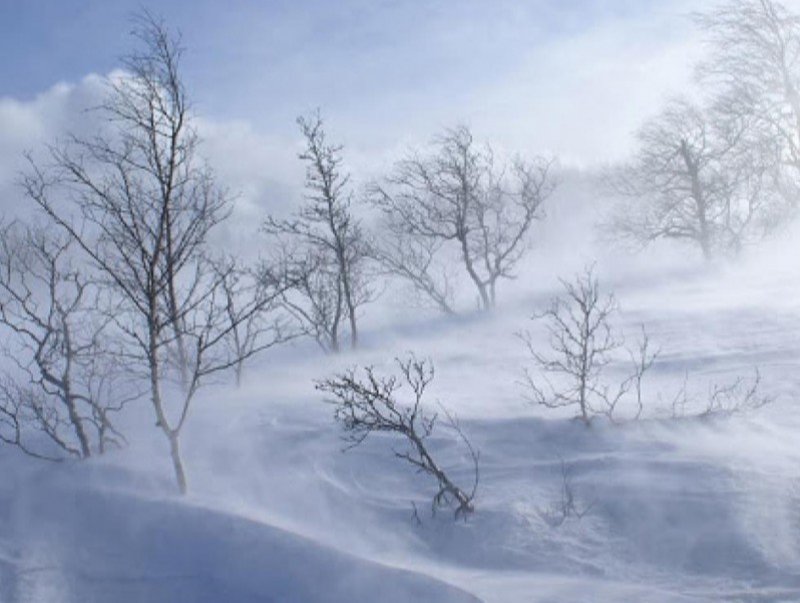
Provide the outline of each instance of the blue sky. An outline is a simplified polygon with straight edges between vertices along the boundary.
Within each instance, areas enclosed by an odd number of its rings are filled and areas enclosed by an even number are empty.
[[[409,146],[422,144],[443,127],[467,122],[479,137],[513,153],[557,155],[565,164],[594,165],[623,157],[631,145],[631,135],[643,118],[656,112],[665,97],[686,88],[697,46],[686,13],[697,5],[690,0],[233,0],[0,0],[0,163],[0,193],[8,187],[18,156],[71,127],[81,106],[97,94],[97,80],[118,66],[118,57],[131,49],[130,15],[141,6],[150,9],[182,32],[185,48],[184,74],[197,112],[204,123],[209,155],[232,188],[255,198],[266,188],[297,180],[295,116],[321,107],[334,138],[344,143],[353,172],[377,170]]]
[[[454,58],[465,59],[461,44],[467,41],[474,67],[479,70],[488,61],[497,66],[514,59],[521,49],[534,47],[549,38],[577,33],[607,18],[646,13],[659,3],[649,0],[535,0],[523,1],[495,0],[392,0],[229,0],[177,0],[162,2],[143,0],[1,0],[0,5],[0,50],[6,59],[0,63],[0,75],[4,94],[23,96],[35,94],[58,79],[76,79],[91,71],[104,72],[115,66],[116,58],[128,48],[129,15],[142,6],[164,16],[168,22],[181,30],[194,56],[193,64],[202,83],[225,82],[260,63],[266,77],[293,63],[323,65],[360,54],[360,68],[371,58],[378,63],[387,58],[397,58],[393,65],[419,74],[421,58],[428,62],[422,73],[429,76],[435,67],[447,68]]]
[[[431,105],[446,99],[455,102],[514,76],[533,51],[553,42],[581,36],[611,22],[659,19],[674,3],[649,0],[495,0],[405,0],[286,0],[246,1],[178,0],[163,2],[116,0],[0,0],[0,51],[6,59],[0,62],[0,95],[26,100],[59,81],[77,81],[89,72],[106,73],[114,67],[118,56],[129,48],[129,15],[141,5],[163,15],[169,24],[181,30],[187,47],[186,74],[201,109],[219,118],[243,118],[269,121],[268,111],[279,121],[316,104],[338,109],[384,102],[390,109],[416,106],[413,97],[428,93]]]

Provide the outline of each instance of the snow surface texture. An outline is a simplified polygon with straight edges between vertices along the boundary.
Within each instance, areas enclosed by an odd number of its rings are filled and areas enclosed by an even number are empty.
[[[798,484],[800,416],[796,403],[800,333],[799,273],[770,259],[771,271],[748,267],[728,272],[681,271],[648,279],[619,277],[614,284],[628,334],[644,321],[663,355],[647,385],[643,420],[614,425],[599,420],[589,429],[562,412],[527,405],[518,381],[528,358],[515,332],[530,326],[527,317],[558,289],[552,278],[533,290],[520,283],[495,316],[375,323],[366,330],[362,352],[326,359],[307,342],[269,354],[250,369],[248,382],[237,392],[228,386],[208,389],[190,421],[184,442],[191,494],[183,499],[174,494],[165,450],[144,403],[129,417],[130,448],[84,464],[57,466],[36,462],[4,447],[0,459],[0,600],[7,603],[164,602],[556,602],[800,601],[800,488]],[[437,372],[429,404],[439,401],[459,416],[463,429],[481,451],[481,478],[475,514],[462,523],[446,512],[429,515],[434,485],[393,458],[391,446],[401,444],[388,435],[371,437],[361,446],[343,454],[339,430],[311,382],[348,365],[370,363],[390,371],[393,356],[410,350],[433,359]],[[778,396],[773,405],[730,417],[673,419],[669,402],[689,372],[688,388],[699,411],[709,387],[752,375],[755,366],[761,370],[764,392]],[[469,481],[469,462],[453,433],[439,431],[431,447],[456,480]],[[555,526],[553,507],[562,497],[562,467],[568,470],[577,507],[586,513]]]

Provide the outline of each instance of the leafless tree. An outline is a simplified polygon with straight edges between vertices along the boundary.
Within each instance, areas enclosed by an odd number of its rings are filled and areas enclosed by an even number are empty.
[[[282,261],[296,286],[285,295],[287,305],[326,350],[338,353],[341,346],[340,336],[342,322],[348,321],[351,349],[358,347],[358,308],[373,299],[373,292],[367,283],[366,264],[370,256],[368,242],[360,222],[351,212],[350,176],[342,172],[342,147],[328,142],[321,116],[317,113],[307,118],[299,117],[298,122],[307,146],[299,156],[306,164],[306,204],[289,220],[279,220],[271,216],[266,219],[263,230],[283,248]]]
[[[252,301],[231,320],[221,275],[210,258],[206,242],[209,233],[229,215],[229,197],[216,183],[212,171],[197,158],[198,137],[192,125],[192,113],[180,72],[181,46],[162,23],[145,12],[139,16],[134,33],[142,49],[124,59],[126,74],[111,80],[109,96],[99,109],[108,121],[108,130],[93,138],[72,137],[67,144],[51,148],[52,169],[46,170],[33,163],[24,183],[27,193],[51,220],[71,236],[100,276],[105,292],[105,311],[125,344],[119,348],[120,358],[146,382],[157,425],[168,441],[177,485],[183,494],[188,486],[180,449],[180,436],[199,388],[216,374],[239,365],[243,357],[228,344],[233,331],[260,311],[281,291],[273,290]],[[248,348],[243,354],[250,355],[270,343],[265,341],[261,346]]]
[[[283,307],[293,316],[301,332],[305,335],[313,337],[322,349],[329,353],[338,353],[341,349],[340,329],[342,318],[342,289],[336,266],[332,264],[328,255],[315,249],[290,248],[280,243],[275,249],[269,261],[271,266],[264,270],[278,274],[277,278],[291,285],[284,290],[281,297]]]
[[[633,200],[620,205],[608,226],[613,234],[638,244],[645,244],[660,239],[684,240],[697,245],[706,261],[719,253],[737,254],[746,243],[763,238],[775,225],[780,212],[778,199],[772,186],[771,171],[775,159],[767,149],[746,144],[752,128],[751,121],[730,116],[679,99],[671,101],[663,111],[644,125],[638,133],[638,151],[633,162],[612,172],[607,180],[612,191]]]
[[[577,406],[580,419],[588,425],[596,414],[602,414],[613,420],[618,403],[634,387],[637,401],[637,416],[641,415],[643,376],[652,366],[658,352],[651,352],[648,338],[645,331],[637,352],[631,352],[633,363],[631,374],[617,385],[611,387],[603,378],[604,371],[624,345],[623,338],[612,329],[611,319],[619,308],[613,295],[602,296],[592,267],[588,267],[571,282],[561,280],[566,295],[552,299],[549,309],[533,316],[533,320],[544,320],[549,339],[550,354],[540,353],[536,337],[529,331],[519,333],[534,360],[535,370],[525,369],[523,383],[532,402],[551,408]]]
[[[44,228],[12,223],[0,227],[0,325],[2,329],[4,356],[13,368],[0,378],[0,440],[16,445],[33,456],[54,459],[66,457],[86,458],[104,451],[110,445],[121,445],[125,439],[114,426],[111,418],[131,398],[125,392],[120,370],[104,347],[106,326],[93,309],[97,288],[88,276],[79,270],[72,256],[73,241],[69,237]]]
[[[430,452],[428,441],[437,423],[438,415],[426,412],[422,405],[425,390],[434,378],[432,363],[411,356],[404,360],[396,359],[400,375],[379,376],[372,366],[358,372],[352,369],[328,379],[316,382],[317,389],[332,396],[330,402],[335,405],[335,417],[345,430],[349,448],[358,446],[372,433],[387,432],[401,436],[409,446],[407,450],[394,452],[396,457],[408,462],[419,471],[435,479],[439,488],[431,503],[433,510],[450,504],[455,505],[455,517],[465,516],[474,511],[474,501],[479,479],[479,456],[453,416],[444,411],[449,425],[457,434],[466,447],[473,466],[474,481],[471,490],[467,491],[455,484]],[[397,393],[404,387],[408,388],[410,401],[405,404],[398,400]]]
[[[279,310],[282,294],[290,284],[279,276],[268,270],[258,271],[243,265],[235,258],[229,256],[215,260],[214,267],[222,293],[226,319],[229,329],[227,343],[230,348],[228,355],[236,361],[234,367],[236,385],[241,386],[245,362],[258,353],[278,344],[283,343],[297,336],[297,331],[288,325]]]
[[[697,20],[705,32],[710,49],[710,57],[699,66],[701,81],[714,87],[716,93],[718,110],[728,115],[730,119],[745,119],[752,125],[748,143],[752,148],[778,149],[775,165],[778,188],[789,204],[796,207],[800,182],[800,16],[792,12],[782,3],[772,0],[729,0],[697,16]]]
[[[415,152],[397,163],[393,172],[384,182],[372,185],[370,199],[384,214],[389,240],[400,235],[413,241],[405,258],[391,249],[384,252],[384,257],[391,257],[396,266],[388,265],[398,276],[408,279],[421,293],[429,296],[443,309],[448,284],[436,281],[436,275],[428,271],[428,255],[444,247],[456,246],[465,270],[478,292],[481,306],[486,311],[495,305],[497,284],[500,279],[513,278],[515,268],[528,248],[527,238],[532,224],[543,217],[542,205],[556,187],[551,171],[553,161],[540,158],[530,163],[517,158],[509,165],[497,163],[491,148],[477,146],[469,129],[461,126],[446,131],[434,140],[432,150],[426,155]],[[398,271],[396,264],[404,268]]]

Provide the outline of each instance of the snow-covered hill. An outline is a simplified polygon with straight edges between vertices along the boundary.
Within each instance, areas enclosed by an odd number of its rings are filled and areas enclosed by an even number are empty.
[[[306,343],[265,356],[238,392],[222,387],[208,390],[191,420],[184,442],[192,492],[184,500],[173,494],[168,464],[145,404],[132,419],[132,447],[82,465],[44,465],[2,448],[0,495],[0,600],[7,602],[321,602],[426,601],[545,602],[800,601],[800,412],[796,394],[800,377],[800,277],[788,263],[784,269],[678,273],[659,278],[619,282],[616,291],[630,333],[643,321],[663,353],[647,389],[647,408],[642,420],[615,425],[598,420],[590,429],[564,414],[526,404],[518,382],[527,353],[514,333],[527,326],[527,318],[549,293],[517,294],[496,316],[417,322],[405,327],[377,326],[365,334],[365,348],[357,354],[327,359]],[[428,514],[433,485],[392,456],[392,435],[371,436],[363,445],[343,454],[339,431],[312,381],[351,364],[372,363],[388,371],[393,356],[408,350],[433,358],[437,371],[430,403],[440,402],[459,415],[464,430],[481,451],[481,476],[475,514],[463,523],[446,512]],[[728,417],[672,419],[669,402],[689,372],[689,387],[699,408],[708,388],[751,373],[760,369],[764,393],[778,397],[765,408]],[[456,478],[469,479],[469,466],[456,438],[444,430],[433,438],[433,449]],[[553,509],[563,495],[565,470],[577,505],[585,514],[554,526]]]

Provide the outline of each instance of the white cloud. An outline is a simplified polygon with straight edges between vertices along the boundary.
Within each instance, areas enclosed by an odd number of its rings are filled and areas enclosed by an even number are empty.
[[[297,159],[297,139],[270,138],[257,132],[252,125],[243,121],[219,122],[197,119],[196,125],[203,141],[201,153],[215,170],[221,185],[227,188],[237,200],[233,223],[227,226],[231,239],[241,239],[241,233],[235,232],[237,228],[245,228],[254,232],[267,209],[284,211],[297,200],[303,175],[302,167]],[[27,102],[9,98],[0,98],[0,208],[7,216],[24,214],[31,206],[16,183],[18,174],[26,168],[25,153],[30,152],[40,159],[46,158],[46,147],[69,134],[75,134],[81,137],[91,136],[103,126],[102,113],[90,109],[98,106],[106,89],[106,78],[92,73],[76,84],[59,83]],[[114,72],[109,77],[116,77],[120,73]]]
[[[90,73],[77,84],[58,83],[27,102],[7,97],[0,98],[0,208],[5,213],[16,215],[23,212],[28,205],[16,183],[18,175],[26,166],[24,154],[29,152],[39,156],[47,144],[51,144],[70,131],[90,132],[96,123],[91,108],[96,107],[102,97],[104,86],[104,78]]]
[[[502,150],[531,154],[547,152],[560,156],[563,164],[585,166],[620,158],[630,149],[632,132],[647,115],[656,112],[663,97],[688,87],[698,46],[684,12],[691,5],[684,0],[671,0],[640,11],[601,14],[596,22],[584,24],[556,36],[535,39],[526,48],[512,11],[493,27],[493,52],[500,57],[504,31],[512,37],[514,58],[488,76],[484,72],[472,80],[463,73],[438,85],[430,73],[424,76],[426,87],[384,90],[374,81],[352,89],[349,99],[332,100],[327,106],[324,91],[319,96],[331,138],[345,144],[345,159],[356,184],[381,173],[406,148],[426,143],[440,128],[464,121],[473,126],[478,137],[489,141]],[[300,198],[304,167],[296,157],[300,147],[299,133],[290,119],[274,124],[270,111],[276,100],[266,97],[262,111],[223,121],[206,114],[196,122],[204,142],[202,151],[217,172],[222,184],[238,195],[235,219],[226,229],[226,239],[241,239],[243,230],[254,231],[267,209],[284,213]],[[21,199],[12,182],[22,163],[22,152],[39,149],[70,130],[87,135],[98,127],[97,114],[85,111],[101,99],[104,77],[91,74],[76,84],[57,84],[30,101],[0,98],[0,202],[6,210]],[[463,35],[476,36],[474,29],[452,31],[442,45],[464,48],[462,68],[468,73],[472,63]],[[230,94],[234,87],[212,91],[215,96]],[[384,56],[381,60],[401,62],[404,56]],[[480,61],[473,66],[484,71],[491,67]],[[291,104],[290,89],[280,103]],[[259,79],[261,71],[253,69],[250,78]],[[311,107],[298,103],[298,114]],[[415,56],[414,62],[424,68],[424,61]],[[337,67],[348,71],[350,64]]]

